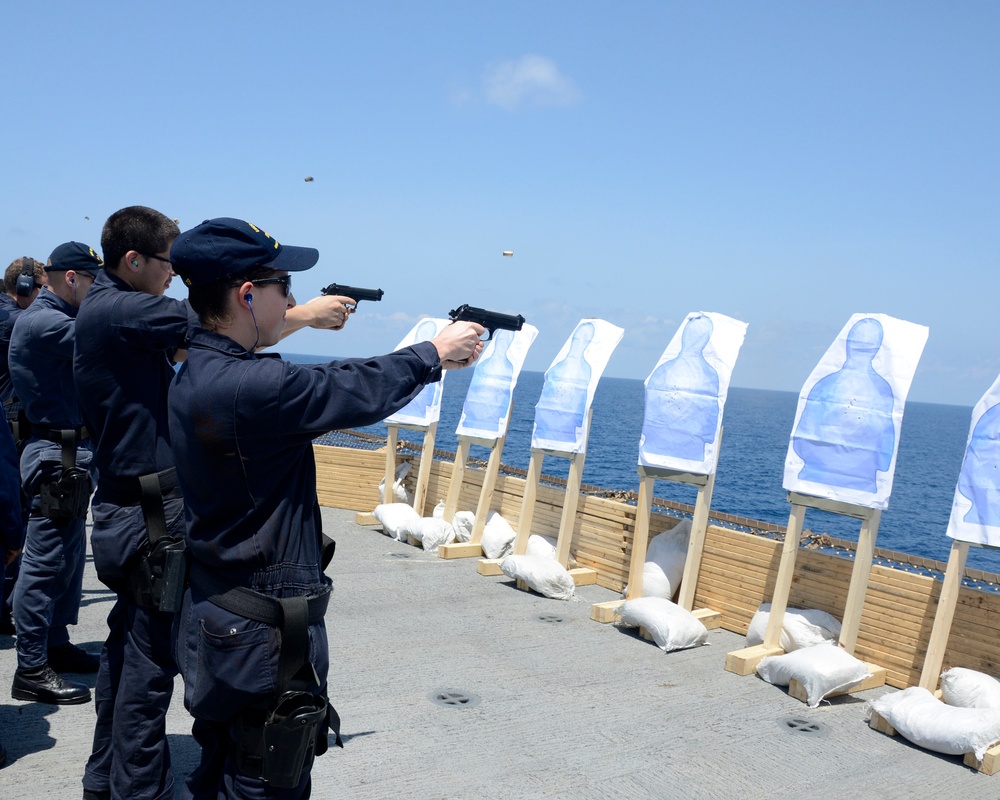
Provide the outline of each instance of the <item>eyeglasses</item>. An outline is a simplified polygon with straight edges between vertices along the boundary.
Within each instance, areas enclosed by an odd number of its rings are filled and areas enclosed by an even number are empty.
[[[139,253],[146,258],[155,260],[163,263],[172,268],[171,262],[167,259],[154,254]]]
[[[83,271],[76,271],[76,275],[94,280],[96,276],[89,272]]]
[[[292,275],[286,275],[281,277],[255,280],[251,281],[254,285],[260,285],[279,284],[283,286],[283,291],[286,298],[290,296],[291,292],[291,285]]]

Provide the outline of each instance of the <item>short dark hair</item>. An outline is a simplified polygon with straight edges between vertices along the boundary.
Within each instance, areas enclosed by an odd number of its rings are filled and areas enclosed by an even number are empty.
[[[231,276],[224,281],[189,287],[188,299],[191,306],[198,315],[203,328],[215,330],[228,324],[233,318],[228,306],[230,289],[245,282],[271,278],[278,271],[265,267],[256,267],[246,272]]]
[[[13,260],[6,270],[3,279],[3,288],[9,295],[14,295],[16,291],[16,285],[17,279],[21,274],[25,259],[30,257],[23,257]],[[34,261],[33,274],[36,280],[42,277],[44,273],[44,262]]]
[[[167,249],[170,244],[180,233],[178,225],[165,215],[153,209],[142,206],[130,206],[117,211],[108,218],[102,230],[101,245],[107,271],[116,272],[121,260],[130,249],[141,253],[154,254]]]

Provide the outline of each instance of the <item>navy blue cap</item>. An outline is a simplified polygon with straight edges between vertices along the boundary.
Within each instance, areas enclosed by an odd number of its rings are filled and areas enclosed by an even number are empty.
[[[217,283],[244,273],[256,267],[265,267],[276,270],[303,271],[313,267],[320,257],[316,249],[281,244],[262,229],[248,222],[232,218],[217,218],[208,220],[178,236],[170,248],[170,262],[174,270],[188,287]]]
[[[69,270],[93,272],[104,268],[104,263],[100,255],[96,253],[94,249],[84,244],[77,242],[67,242],[56,247],[52,252],[44,269],[48,271],[62,271]]]

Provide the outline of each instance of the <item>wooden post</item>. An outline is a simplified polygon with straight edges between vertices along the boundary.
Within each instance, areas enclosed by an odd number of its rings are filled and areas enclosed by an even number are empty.
[[[522,501],[513,553],[517,555],[522,555],[526,553],[528,539],[530,535],[538,486],[545,455],[545,451],[538,449],[531,449],[531,452]]]
[[[419,468],[414,493],[413,507],[422,518],[425,514],[426,497],[433,460],[437,421],[425,427]]]
[[[444,518],[450,522],[454,522],[470,446],[474,444],[491,449],[475,515],[475,523],[468,542],[456,542],[440,545],[438,549],[438,557],[446,559],[474,557],[482,555],[480,542],[492,500],[501,461],[505,435],[494,440],[468,436],[458,436],[459,443],[445,507]]]
[[[780,641],[806,509],[810,507],[863,520],[843,619],[840,643],[850,652],[855,644],[870,572],[875,538],[881,510],[789,491],[788,496],[791,509],[773,594],[767,627],[762,644],[730,652],[727,656],[725,670],[742,675],[752,674],[763,657],[784,653]],[[849,691],[861,691],[885,685],[886,669],[873,664],[865,664],[871,676],[853,687]],[[805,701],[806,693],[801,685],[793,679],[788,688],[789,695]]]
[[[952,544],[941,591],[919,683],[921,687],[933,692],[937,689],[951,627],[953,621],[970,543],[955,539]]]
[[[643,597],[643,575],[648,545],[648,536],[654,492],[655,479],[660,479],[697,486],[698,490],[682,581],[680,588],[679,605],[690,611],[709,628],[717,628],[721,623],[721,614],[709,609],[693,610],[693,604],[704,544],[714,482],[714,472],[708,475],[650,467],[639,465],[638,472],[640,479],[627,589],[626,600]],[[591,619],[604,623],[612,622],[616,610],[625,600],[617,600],[594,604],[591,611]]]
[[[387,431],[386,458],[386,465],[384,482],[382,496],[382,504],[388,504],[394,502],[393,491],[393,487],[395,479],[396,453],[398,438],[398,426],[394,424],[387,424]]]

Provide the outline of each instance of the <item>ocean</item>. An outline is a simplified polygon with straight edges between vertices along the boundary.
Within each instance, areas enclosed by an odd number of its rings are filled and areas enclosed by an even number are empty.
[[[878,529],[876,546],[946,562],[952,542],[945,534],[971,420],[972,408],[909,401],[905,407],[892,493]],[[782,483],[785,456],[797,403],[797,393],[731,387],[724,414],[724,427],[712,504],[712,510],[782,525],[787,524],[790,507]],[[641,380],[604,377],[598,385],[593,404],[592,427],[582,482],[610,489],[637,491],[640,482],[637,474],[638,442],[643,420],[644,388]],[[513,413],[502,459],[504,463],[524,469],[528,467],[534,408],[541,392],[543,373],[522,371],[515,389]],[[473,370],[449,371],[445,383],[435,447],[454,452],[457,446],[455,431]],[[856,542],[861,521],[809,508],[805,520],[805,529]],[[1000,573],[1000,551],[974,547],[970,549],[967,567]],[[656,497],[694,504],[695,488],[658,480],[655,486]],[[556,456],[546,456],[542,472],[565,479],[570,461]],[[421,441],[421,433],[400,430],[400,438]],[[291,361],[315,363],[317,357],[286,355]],[[386,428],[381,423],[362,430],[385,436]],[[486,458],[487,450],[472,446],[471,455]]]

